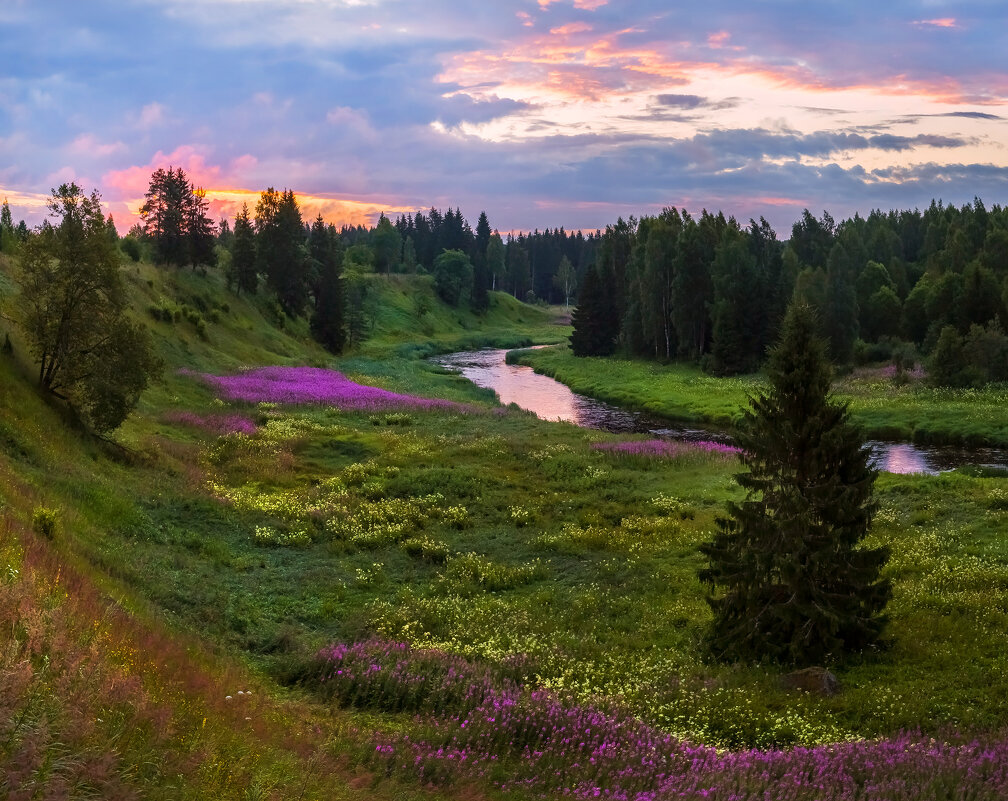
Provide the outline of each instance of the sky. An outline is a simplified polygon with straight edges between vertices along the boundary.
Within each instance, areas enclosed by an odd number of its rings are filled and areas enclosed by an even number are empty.
[[[123,233],[134,223],[154,169],[180,166],[211,200],[214,216],[231,216],[268,186],[296,190],[305,218],[364,225],[416,209],[458,207],[473,225],[482,210],[499,231],[603,228],[621,216],[655,214],[665,207],[722,210],[742,221],[764,216],[784,239],[804,208],[841,218],[875,209],[926,207],[933,198],[960,205],[978,196],[989,206],[1008,205],[1008,4],[1002,0],[794,2],[787,0],[718,0],[689,4],[658,0],[494,0],[487,2],[366,0],[0,0],[0,197],[6,197],[16,220],[41,223],[50,190],[68,180],[98,191]]]

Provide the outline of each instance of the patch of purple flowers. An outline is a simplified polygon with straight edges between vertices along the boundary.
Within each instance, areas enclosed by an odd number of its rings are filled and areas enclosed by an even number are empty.
[[[273,366],[254,369],[233,376],[198,375],[203,380],[216,388],[221,397],[228,400],[250,402],[267,402],[290,405],[323,404],[349,411],[366,410],[370,411],[405,407],[414,409],[464,411],[470,410],[464,404],[397,393],[375,387],[360,384],[349,379],[340,372],[321,368]]]
[[[202,415],[189,411],[169,412],[164,418],[169,422],[195,427],[220,435],[231,433],[254,434],[257,429],[255,422],[246,416],[235,414],[212,414]]]
[[[596,450],[619,455],[670,459],[699,454],[728,455],[737,455],[742,451],[736,447],[708,440],[700,441],[683,441],[663,439],[652,439],[615,442],[606,442],[594,443],[592,447]]]
[[[525,790],[537,795],[645,801],[680,799],[831,801],[915,801],[919,799],[967,799],[989,801],[1008,799],[1008,735],[986,741],[958,739],[946,743],[912,732],[878,740],[776,750],[725,751],[686,743],[627,714],[564,702],[549,692],[524,688],[505,665],[503,673],[446,653],[377,640],[351,645],[335,645],[318,653],[319,686],[327,696],[348,705],[414,714],[413,734],[383,734],[372,737],[370,759],[385,770],[407,773],[432,784],[485,781],[507,790]]]

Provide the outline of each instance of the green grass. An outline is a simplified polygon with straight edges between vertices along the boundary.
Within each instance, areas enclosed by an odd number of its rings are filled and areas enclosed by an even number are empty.
[[[40,621],[31,658],[63,665],[59,681],[44,674],[15,698],[27,709],[40,697],[52,706],[53,743],[121,755],[121,782],[153,797],[185,795],[239,798],[256,782],[274,796],[305,797],[416,797],[420,792],[365,776],[353,781],[375,728],[409,729],[409,718],[327,710],[291,683],[315,647],[374,634],[463,653],[493,663],[520,653],[526,679],[573,698],[618,701],[648,720],[692,739],[724,745],[805,743],[887,733],[901,728],[991,730],[1008,720],[1008,489],[1002,476],[881,476],[872,542],[889,544],[894,555],[885,572],[894,582],[889,649],[835,666],[843,692],[830,699],[783,692],[775,667],[722,666],[706,659],[700,641],[710,616],[697,578],[698,544],[711,536],[725,500],[738,497],[732,460],[704,454],[665,462],[621,457],[591,447],[614,436],[494,408],[492,395],[415,357],[454,347],[563,338],[547,313],[500,296],[484,319],[436,305],[429,308],[430,332],[416,337],[412,300],[426,279],[374,279],[383,302],[369,341],[338,360],[310,343],[303,320],[277,326],[264,299],[234,298],[218,279],[142,266],[130,278],[137,310],[162,302],[204,308],[205,332],[189,322],[150,321],[167,370],[117,436],[126,451],[87,439],[35,392],[23,344],[15,338],[15,359],[0,357],[0,590],[19,594],[7,613]],[[221,372],[262,364],[333,364],[359,380],[396,390],[471,403],[475,412],[342,413],[322,408],[287,409],[234,406],[260,424],[256,435],[218,437],[168,422],[169,412],[223,410],[204,385],[176,369]],[[720,380],[687,370],[611,360],[578,360],[546,351],[544,364],[610,370],[600,387],[622,387],[656,413],[729,425],[756,379]],[[86,730],[74,741],[76,692],[123,716],[132,705],[143,710],[122,741],[123,723]],[[222,697],[239,687],[254,687],[261,704],[248,724]],[[59,510],[52,543],[30,532],[36,508]],[[108,647],[92,650],[87,637],[111,607]],[[13,654],[16,626],[1,618],[0,641]],[[53,592],[55,577],[73,574],[73,594]],[[115,697],[120,680],[136,689]]]
[[[559,380],[576,392],[675,421],[701,423],[727,429],[738,423],[749,396],[761,387],[760,375],[724,378],[707,375],[694,365],[680,364],[664,365],[642,360],[574,357],[566,346],[511,354],[509,358]],[[957,390],[933,388],[919,381],[901,385],[880,377],[878,371],[863,370],[838,380],[834,389],[839,399],[849,401],[852,418],[861,425],[869,438],[913,441],[917,443],[1008,447],[1008,387]]]

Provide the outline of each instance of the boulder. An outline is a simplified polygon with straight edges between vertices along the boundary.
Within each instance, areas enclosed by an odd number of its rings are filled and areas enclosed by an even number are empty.
[[[839,682],[835,675],[823,667],[809,667],[786,674],[781,677],[781,685],[786,690],[799,690],[824,696],[834,696],[839,690]]]

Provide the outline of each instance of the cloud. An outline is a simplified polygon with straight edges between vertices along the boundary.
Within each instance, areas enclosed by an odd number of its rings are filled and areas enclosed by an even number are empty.
[[[155,166],[180,166],[211,191],[219,210],[270,185],[293,187],[329,214],[366,215],[384,209],[460,206],[472,217],[485,208],[500,228],[591,227],[674,202],[719,207],[742,218],[764,204],[787,214],[797,204],[843,211],[885,202],[924,205],[935,190],[953,198],[996,184],[976,164],[1006,165],[1008,153],[995,129],[1008,98],[1008,75],[1001,67],[1008,21],[1004,4],[957,5],[954,29],[936,25],[950,13],[910,0],[894,0],[883,15],[863,0],[840,4],[762,4],[725,0],[696,13],[693,7],[647,0],[607,3],[596,0],[513,0],[473,5],[460,15],[457,0],[427,0],[421,15],[405,0],[354,3],[331,0],[144,0],[136,2],[52,0],[48,3],[3,4],[0,43],[7,67],[0,81],[0,184],[25,197],[43,194],[64,175],[103,191],[118,221],[143,194]],[[877,170],[913,169],[916,161],[967,165],[898,175]],[[993,202],[1006,202],[1004,184],[989,193]]]
[[[161,103],[153,102],[145,105],[141,110],[138,116],[137,122],[139,129],[148,130],[157,126],[164,122],[165,118],[165,108]]]
[[[717,110],[721,110],[736,107],[741,103],[740,99],[731,97],[716,101],[701,96],[689,94],[658,94],[654,99],[657,104],[664,107],[672,107],[689,110],[701,108]]]
[[[955,111],[951,112],[947,112],[939,116],[952,117],[956,117],[973,119],[994,120],[1002,120],[1006,118],[994,114],[974,111]]]
[[[927,27],[951,29],[959,27],[956,18],[936,18],[938,19],[918,20],[913,22],[912,25],[919,27]]]

